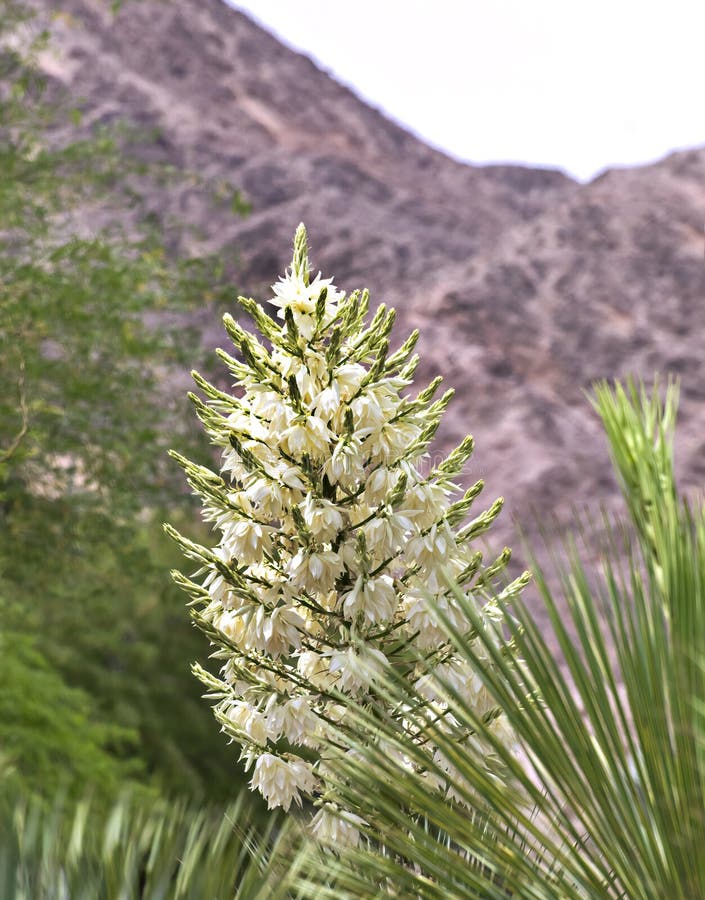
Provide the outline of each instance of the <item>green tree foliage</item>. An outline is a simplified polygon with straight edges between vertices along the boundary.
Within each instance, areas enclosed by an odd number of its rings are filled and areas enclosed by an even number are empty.
[[[383,713],[390,700],[405,704],[411,715],[421,702],[400,679],[389,679],[374,721],[387,744],[395,744],[406,760],[360,742],[357,756],[339,760],[340,789],[366,822],[371,844],[340,856],[312,855],[302,889],[307,896],[340,898],[379,895],[432,898],[464,897],[599,898],[692,898],[705,896],[705,817],[705,510],[700,500],[692,507],[676,492],[672,462],[672,437],[677,391],[670,387],[662,404],[657,387],[651,394],[632,385],[598,386],[595,403],[604,423],[629,514],[630,523],[608,528],[608,550],[599,573],[583,566],[572,543],[559,567],[563,596],[558,600],[542,575],[538,576],[543,611],[551,626],[547,635],[521,597],[513,603],[516,620],[508,635],[487,630],[478,619],[478,636],[499,669],[483,671],[487,688],[506,712],[524,747],[525,761],[512,760],[498,741],[495,753],[514,774],[506,786],[489,777],[461,747],[446,746],[455,763],[457,791],[471,791],[484,801],[486,814],[472,817],[429,789],[417,773],[433,761],[409,746],[395,722]],[[488,730],[450,685],[444,687],[453,714],[490,740]],[[448,629],[459,653],[475,661],[473,645]],[[369,712],[350,704],[346,721],[370,725]],[[411,820],[410,808],[423,818]],[[529,692],[534,700],[518,703]]]
[[[18,774],[34,786],[52,784],[49,759],[63,759],[64,772],[87,773],[82,747],[103,748],[109,757],[91,769],[94,780],[116,760],[173,790],[229,794],[237,777],[222,739],[213,734],[187,667],[201,648],[163,574],[174,558],[157,525],[168,499],[171,515],[184,515],[188,502],[164,450],[177,439],[201,454],[187,416],[165,383],[181,352],[195,353],[182,312],[206,294],[218,297],[218,272],[201,260],[173,263],[151,233],[136,229],[135,186],[148,177],[119,134],[80,135],[70,114],[71,98],[49,108],[35,57],[47,40],[23,4],[0,0],[0,533],[0,617],[5,673],[12,676],[16,723],[45,715],[43,728],[2,732],[0,754],[13,757]],[[98,230],[89,225],[109,189],[111,206],[132,231]],[[57,707],[40,714],[36,706],[43,699]],[[74,728],[58,728],[62,709]],[[121,740],[98,738],[115,728]],[[78,732],[80,721],[86,725],[85,747]]]
[[[124,779],[138,777],[142,774],[140,760],[126,761],[117,759],[109,749],[121,744],[134,750],[136,734],[122,727],[92,721],[89,696],[82,691],[70,688],[61,677],[48,663],[27,635],[4,631],[0,636],[0,682],[3,686],[0,696],[0,745],[9,758],[16,758],[21,768],[22,784],[35,792],[53,794],[65,788],[90,784],[100,793],[118,792]]]

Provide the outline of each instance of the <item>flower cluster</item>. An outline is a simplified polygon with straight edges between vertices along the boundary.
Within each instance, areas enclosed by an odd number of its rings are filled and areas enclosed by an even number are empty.
[[[375,677],[391,666],[411,680],[427,700],[436,728],[443,726],[443,703],[417,661],[436,661],[447,681],[470,699],[477,714],[497,716],[479,676],[454,656],[447,639],[448,622],[461,634],[472,628],[448,586],[450,577],[481,612],[481,587],[508,561],[508,551],[486,569],[469,543],[492,524],[501,507],[501,500],[467,523],[470,506],[482,488],[481,481],[462,494],[454,482],[473,450],[471,437],[433,468],[427,454],[452,391],[434,401],[440,377],[414,397],[408,393],[418,361],[413,353],[417,332],[390,353],[394,311],[381,306],[367,324],[368,292],[345,294],[320,275],[311,278],[304,227],[298,227],[292,266],[272,290],[278,321],[252,300],[239,298],[261,334],[261,340],[226,314],[224,324],[239,353],[237,358],[218,350],[235,380],[235,393],[223,392],[194,372],[194,378],[205,399],[192,395],[196,410],[213,443],[223,449],[220,474],[176,455],[220,539],[214,550],[196,544],[169,529],[187,555],[202,565],[194,580],[175,572],[178,583],[191,595],[194,616],[223,662],[220,679],[193,667],[207,687],[222,729],[237,742],[252,776],[251,783],[273,808],[312,799],[320,806],[313,834],[355,837],[357,821],[350,810],[340,815],[326,781],[326,750],[344,711],[341,693],[362,702],[373,693]],[[459,731],[458,740],[473,740]]]

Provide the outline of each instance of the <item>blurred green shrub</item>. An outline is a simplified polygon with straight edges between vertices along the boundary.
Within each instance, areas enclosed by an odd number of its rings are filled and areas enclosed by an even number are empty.
[[[83,133],[70,95],[48,103],[36,56],[48,41],[26,4],[0,0],[0,629],[4,701],[9,717],[0,724],[0,755],[10,758],[23,783],[46,791],[72,773],[88,788],[92,780],[106,785],[126,777],[148,780],[170,791],[224,797],[234,794],[239,779],[222,737],[214,733],[188,669],[201,647],[165,574],[175,560],[158,524],[166,515],[187,516],[189,501],[165,452],[174,441],[191,447],[197,457],[204,453],[173,390],[163,387],[182,352],[193,360],[195,336],[187,326],[186,310],[220,295],[217,260],[172,261],[150,225],[140,229],[138,186],[153,175],[131,156],[128,133]],[[98,230],[90,224],[108,197],[110,209],[124,210],[125,229]]]

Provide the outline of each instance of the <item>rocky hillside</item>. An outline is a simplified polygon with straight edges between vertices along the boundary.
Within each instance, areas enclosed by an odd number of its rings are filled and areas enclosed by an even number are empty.
[[[47,73],[82,96],[86,124],[123,120],[160,128],[158,152],[176,166],[235,182],[253,207],[245,220],[214,211],[205,191],[185,181],[152,199],[159,212],[175,214],[200,229],[202,247],[231,248],[239,260],[238,285],[260,294],[282,269],[297,222],[307,222],[316,264],[345,288],[368,285],[375,299],[398,307],[400,340],[411,327],[420,327],[424,377],[439,371],[458,391],[443,437],[446,445],[472,430],[479,448],[471,475],[486,477],[489,492],[506,494],[510,514],[505,516],[500,537],[513,540],[512,514],[527,524],[532,509],[567,522],[574,504],[614,500],[615,491],[600,430],[583,394],[593,380],[631,373],[649,378],[656,371],[678,373],[684,384],[678,464],[688,484],[699,487],[705,474],[705,312],[704,271],[705,149],[680,153],[647,168],[609,171],[588,185],[579,185],[558,172],[511,166],[478,167],[457,163],[421,143],[221,0],[127,1],[115,17],[104,0],[36,0],[45,12],[53,12],[56,43],[43,60]],[[206,339],[219,344],[220,332],[213,327]]]

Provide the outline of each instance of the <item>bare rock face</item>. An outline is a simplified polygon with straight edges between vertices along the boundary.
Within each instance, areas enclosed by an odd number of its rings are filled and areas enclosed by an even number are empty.
[[[595,379],[673,372],[683,381],[679,468],[687,486],[699,487],[705,474],[704,250],[705,150],[684,151],[646,168],[610,171],[584,186],[555,171],[509,166],[478,167],[460,164],[433,150],[365,104],[323,72],[219,0],[144,0],[125,4],[115,17],[103,0],[35,0],[41,10],[54,13],[55,46],[43,61],[49,75],[82,96],[87,124],[123,119],[161,130],[156,152],[177,167],[232,181],[241,188],[254,210],[245,220],[214,210],[207,196],[187,181],[153,197],[156,211],[178,216],[199,229],[204,249],[230,248],[241,262],[237,274],[241,288],[259,296],[283,269],[297,222],[307,222],[315,264],[345,289],[369,285],[374,300],[398,307],[400,342],[412,326],[421,328],[422,377],[440,372],[457,391],[442,438],[445,447],[472,431],[478,447],[470,477],[486,477],[490,492],[506,494],[509,509],[497,537],[516,542],[511,515],[532,535],[532,509],[544,521],[570,522],[574,505],[615,502],[616,492],[601,431],[584,395]],[[206,340],[221,343],[216,322]]]

